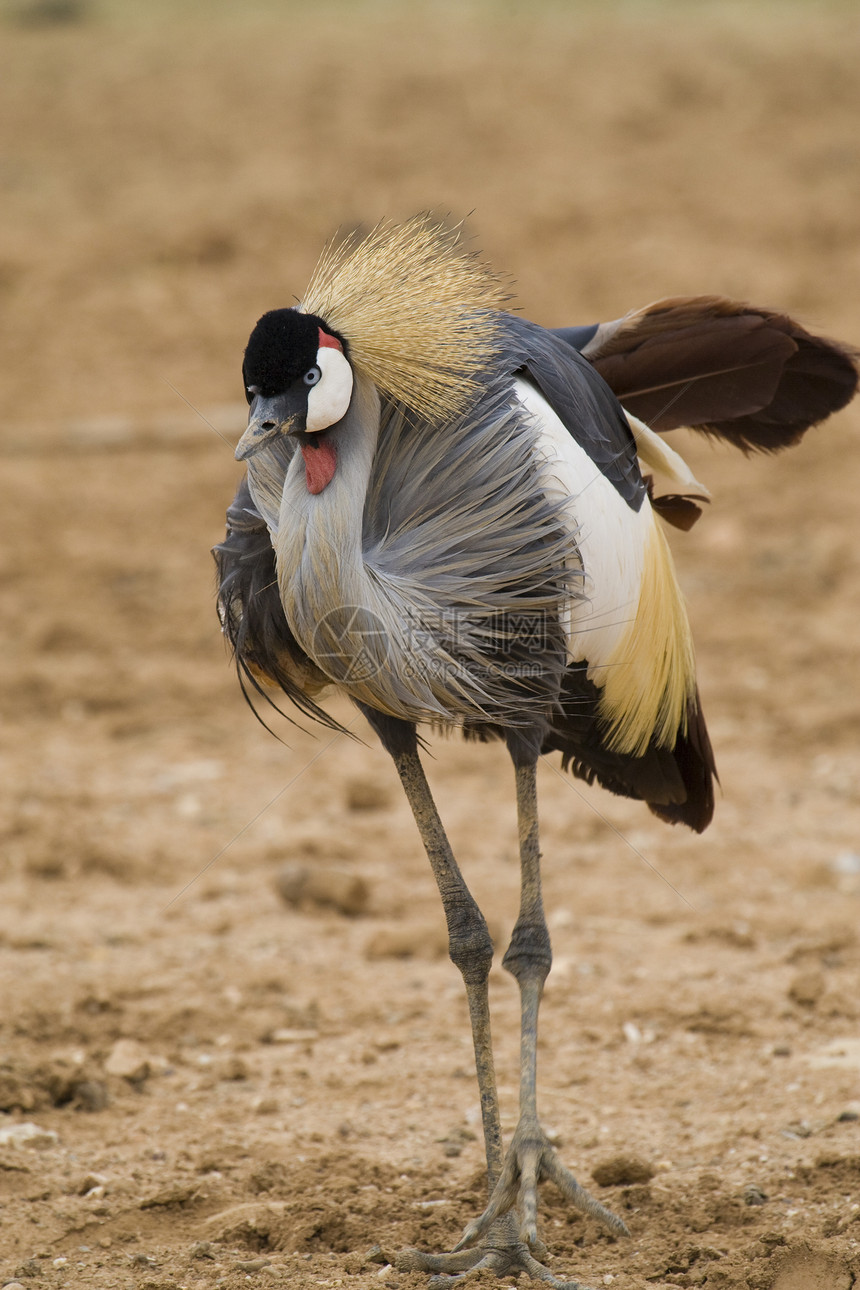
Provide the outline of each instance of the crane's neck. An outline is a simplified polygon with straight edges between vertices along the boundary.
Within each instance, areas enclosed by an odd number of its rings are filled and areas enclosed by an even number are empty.
[[[295,453],[285,475],[280,503],[277,532],[273,537],[281,596],[289,617],[293,608],[303,627],[313,629],[317,621],[350,597],[359,604],[367,577],[362,558],[362,517],[379,429],[379,398],[373,385],[357,376],[349,409],[341,424],[330,434],[337,453],[337,466],[328,485],[318,495],[309,492],[303,455]]]
[[[296,452],[285,476],[276,532],[273,536],[280,595],[291,630],[304,651],[336,682],[344,686],[352,696],[405,717],[411,705],[406,694],[387,693],[394,685],[391,651],[402,645],[410,608],[393,591],[390,581],[369,565],[363,547],[363,519],[380,426],[380,400],[374,384],[356,374],[353,398],[344,420],[331,435],[337,451],[337,465],[330,483],[316,496],[308,490],[303,456]],[[421,697],[432,702],[431,693]]]

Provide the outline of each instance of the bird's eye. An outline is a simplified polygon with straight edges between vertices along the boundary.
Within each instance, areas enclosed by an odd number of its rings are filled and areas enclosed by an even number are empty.
[[[315,365],[308,370],[302,378],[304,383],[308,386],[314,386],[321,380],[321,371],[319,367]]]
[[[251,387],[246,387],[245,392],[247,401],[250,406],[256,396],[256,391]]]

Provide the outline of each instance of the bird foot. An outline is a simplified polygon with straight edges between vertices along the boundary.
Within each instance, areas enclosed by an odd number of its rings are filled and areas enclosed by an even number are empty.
[[[577,1281],[562,1281],[555,1277],[544,1264],[535,1259],[524,1242],[515,1241],[509,1244],[489,1242],[472,1248],[434,1255],[414,1249],[404,1249],[395,1256],[394,1265],[399,1272],[418,1271],[432,1273],[429,1283],[430,1290],[444,1290],[482,1271],[488,1271],[500,1278],[516,1278],[522,1274],[551,1286],[555,1290],[589,1290],[584,1284]]]
[[[402,1250],[396,1257],[395,1266],[402,1271],[418,1270],[435,1274],[429,1284],[439,1289],[482,1270],[488,1270],[500,1277],[515,1277],[522,1274],[560,1290],[588,1290],[580,1282],[559,1280],[534,1255],[546,1258],[546,1250],[537,1235],[537,1188],[542,1181],[550,1179],[577,1209],[599,1221],[615,1236],[629,1236],[629,1231],[622,1220],[592,1197],[561,1162],[537,1121],[525,1116],[518,1126],[506,1156],[501,1174],[484,1212],[468,1226],[452,1252],[434,1255],[411,1249]]]
[[[573,1174],[562,1164],[535,1117],[523,1116],[518,1125],[505,1159],[502,1171],[483,1214],[468,1225],[454,1251],[461,1251],[481,1240],[495,1221],[517,1210],[520,1216],[519,1239],[527,1247],[534,1247],[537,1241],[537,1211],[538,1185],[545,1180],[552,1181],[577,1210],[596,1219],[615,1236],[630,1236],[629,1230],[621,1219],[601,1204],[577,1182]]]

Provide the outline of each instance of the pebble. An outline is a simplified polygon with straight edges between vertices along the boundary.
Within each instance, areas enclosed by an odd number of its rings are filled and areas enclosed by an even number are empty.
[[[836,855],[832,863],[832,870],[838,874],[845,875],[856,875],[860,874],[860,853],[849,850],[844,850]]]
[[[75,1085],[75,1103],[83,1110],[90,1112],[96,1112],[104,1110],[107,1106],[109,1101],[108,1091],[104,1083],[99,1080],[83,1080]]]
[[[9,1282],[3,1283],[3,1290],[25,1290],[25,1288],[20,1281],[13,1281]]]
[[[106,1074],[124,1078],[134,1083],[141,1083],[151,1075],[151,1063],[143,1047],[134,1039],[120,1039],[114,1045],[105,1063]]]
[[[182,1205],[195,1198],[197,1193],[193,1185],[180,1183],[166,1187],[139,1202],[139,1208],[143,1210],[155,1208],[166,1208],[178,1205]]]
[[[30,1258],[16,1268],[14,1275],[19,1278],[29,1278],[41,1276],[42,1271],[42,1266],[36,1258]]]
[[[356,916],[366,912],[370,899],[370,889],[364,878],[349,869],[333,865],[317,864],[310,866],[298,864],[288,864],[281,869],[276,880],[276,887],[283,900],[291,906],[311,906],[331,908],[347,916]]]
[[[444,1137],[437,1139],[442,1145],[444,1155],[451,1158],[460,1156],[466,1144],[476,1140],[476,1134],[470,1130],[459,1125],[454,1125]]]
[[[234,1265],[239,1270],[250,1273],[258,1272],[270,1265],[271,1261],[265,1258],[258,1258],[250,1260],[237,1260]]]
[[[837,1122],[848,1122],[860,1120],[860,1102],[849,1102],[844,1108],[837,1118]]]
[[[78,1195],[86,1195],[94,1190],[98,1188],[105,1189],[109,1181],[108,1176],[104,1174],[95,1172],[89,1172],[80,1179],[75,1185],[75,1190]]]
[[[648,1183],[655,1175],[656,1169],[640,1157],[633,1155],[619,1154],[598,1163],[593,1169],[591,1176],[599,1186],[612,1186]]]
[[[223,1081],[243,1081],[249,1078],[250,1072],[247,1064],[239,1055],[232,1055],[219,1062],[216,1069],[218,1078]]]
[[[142,1252],[137,1252],[129,1256],[129,1261],[133,1266],[156,1267],[156,1259]]]
[[[269,1096],[264,1096],[255,1100],[253,1104],[253,1109],[256,1114],[263,1115],[277,1114],[280,1109],[280,1104],[277,1098]]]
[[[56,1145],[60,1139],[56,1132],[44,1129],[32,1122],[23,1122],[0,1129],[0,1145],[7,1145],[39,1149],[44,1149]]]
[[[788,990],[789,999],[803,1007],[812,1008],[818,1003],[825,991],[826,985],[824,974],[816,969],[799,973],[795,977]]]
[[[313,1029],[290,1028],[280,1027],[269,1032],[266,1037],[267,1042],[279,1044],[291,1044],[310,1043],[318,1038],[318,1031]]]

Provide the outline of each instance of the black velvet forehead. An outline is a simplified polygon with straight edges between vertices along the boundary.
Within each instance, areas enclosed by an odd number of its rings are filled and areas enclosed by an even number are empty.
[[[290,308],[268,311],[260,318],[251,334],[244,356],[243,377],[246,386],[256,386],[268,396],[281,393],[315,364],[319,343],[320,318]]]

